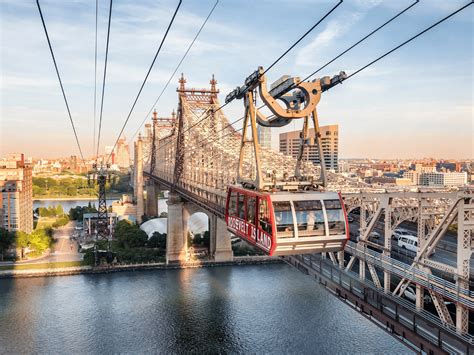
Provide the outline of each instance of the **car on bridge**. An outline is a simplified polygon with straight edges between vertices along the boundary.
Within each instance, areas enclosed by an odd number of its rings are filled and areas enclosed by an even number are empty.
[[[395,229],[395,230],[392,235],[392,239],[393,239],[397,240],[401,238],[400,237],[404,236],[409,235],[416,238],[417,237],[413,235],[413,232],[403,229]]]
[[[416,302],[416,294],[415,287],[411,285],[407,287],[404,292],[404,297],[413,302]],[[432,301],[431,297],[429,295],[425,294],[424,297],[424,301],[427,303],[431,303]]]

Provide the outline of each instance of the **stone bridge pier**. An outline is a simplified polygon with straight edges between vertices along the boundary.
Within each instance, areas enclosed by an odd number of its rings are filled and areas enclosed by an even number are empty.
[[[153,181],[152,179],[148,179],[146,183],[146,193],[145,210],[145,214],[150,217],[160,216],[159,215],[158,204],[158,200],[160,192],[160,186]]]
[[[188,250],[187,237],[189,231],[188,222],[191,215],[197,212],[203,212],[208,216],[209,220],[210,242],[210,255],[212,260],[219,261],[233,261],[233,252],[231,246],[230,234],[227,230],[225,221],[196,205],[191,202],[185,201],[178,195],[170,192],[168,198],[168,210],[166,260],[167,263],[180,262],[188,261],[187,248]]]

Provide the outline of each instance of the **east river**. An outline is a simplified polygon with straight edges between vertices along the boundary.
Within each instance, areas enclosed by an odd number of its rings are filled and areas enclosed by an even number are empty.
[[[0,353],[66,353],[70,354],[89,353],[105,354],[114,353],[301,353],[317,354],[352,353],[392,354],[411,353],[403,345],[333,296],[308,277],[285,265],[257,265],[191,269],[146,271],[106,274],[24,279],[0,279]]]

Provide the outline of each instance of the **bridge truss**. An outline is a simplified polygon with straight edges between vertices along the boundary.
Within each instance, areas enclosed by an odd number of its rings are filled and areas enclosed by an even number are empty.
[[[391,299],[406,303],[403,296],[409,285],[415,288],[416,298],[413,310],[421,317],[429,313],[435,320],[433,324],[455,336],[459,336],[458,340],[469,348],[474,344],[473,336],[469,332],[469,319],[473,319],[474,303],[474,294],[471,282],[470,262],[474,245],[474,190],[470,189],[455,191],[435,189],[400,189],[386,190],[327,172],[329,190],[341,191],[348,211],[360,210],[359,239],[350,241],[343,252],[320,256],[345,274],[353,276],[356,271],[360,282],[381,295],[389,295]],[[137,143],[143,145],[142,159],[145,166],[134,174],[142,175],[162,188],[174,191],[184,199],[192,202],[223,219],[227,186],[236,182],[242,136],[241,129],[235,129],[221,110],[217,97],[216,80],[212,78],[210,88],[195,89],[185,87],[186,81],[183,76],[179,81],[177,114],[171,125],[161,129],[159,135],[146,134],[144,138],[140,137]],[[294,173],[296,159],[262,147],[259,152],[263,179],[268,182],[277,175],[278,180]],[[420,245],[417,253],[401,255],[392,236],[396,228],[407,222],[414,224]],[[253,151],[244,151],[243,172],[252,179],[255,172]],[[434,257],[432,252],[437,249],[449,252],[452,257],[450,262]],[[443,238],[452,224],[458,224],[453,241],[447,243]],[[307,174],[319,174],[312,163],[304,162],[301,168]],[[293,265],[300,264],[308,257],[287,257],[286,261]],[[431,312],[425,311],[427,299],[431,299],[436,310]],[[377,229],[382,230],[382,237],[375,241],[370,235]],[[451,302],[455,304],[455,315],[446,307]]]

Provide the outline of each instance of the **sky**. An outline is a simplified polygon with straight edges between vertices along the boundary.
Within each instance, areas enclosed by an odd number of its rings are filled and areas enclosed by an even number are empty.
[[[322,94],[318,109],[320,125],[339,124],[340,158],[419,158],[474,159],[473,76],[473,39],[474,5],[465,10],[347,81]],[[31,0],[0,0],[0,77],[0,157],[12,152],[22,152],[34,158],[79,155],[35,1]],[[183,71],[189,87],[207,87],[213,73],[218,81],[220,103],[224,103],[225,96],[259,66],[267,67],[339,1],[335,0],[220,0],[213,14],[156,107],[160,116],[168,116],[177,105],[177,79]],[[177,4],[178,0],[114,0],[113,5],[100,151],[113,144],[126,118]],[[81,145],[86,157],[93,156],[95,0],[41,0],[42,9]],[[414,1],[410,0],[345,0],[340,6],[266,74],[270,83],[286,74],[304,78]],[[130,138],[144,119],[216,0],[184,0],[140,98],[125,130],[125,137]],[[318,76],[332,76],[342,70],[351,73],[468,2],[468,0],[423,0],[375,35],[321,71]],[[104,62],[109,0],[99,0],[97,98],[97,112],[99,110]],[[240,118],[244,113],[243,101],[236,100],[223,109],[230,122]],[[301,128],[300,121],[272,131],[272,145],[278,148],[278,133]]]

